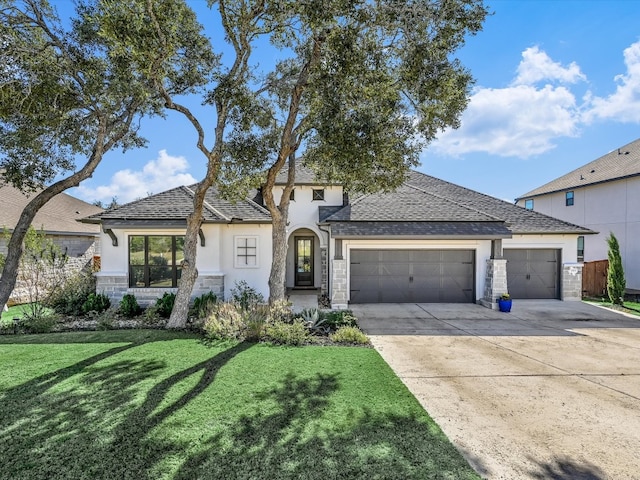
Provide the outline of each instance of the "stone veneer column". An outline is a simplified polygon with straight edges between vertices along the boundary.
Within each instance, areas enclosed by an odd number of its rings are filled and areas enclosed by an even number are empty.
[[[508,293],[506,265],[507,259],[487,259],[483,298],[478,302],[483,306],[494,309],[498,309],[497,300],[503,293]]]
[[[579,263],[569,263],[563,264],[562,275],[561,297],[563,301],[581,300],[582,296],[582,272],[583,264]]]
[[[328,273],[327,254],[328,250],[327,247],[321,247],[320,251],[321,263],[321,295],[327,294],[328,290]]]
[[[337,309],[345,309],[348,307],[347,298],[347,283],[346,260],[342,259],[332,259],[332,281],[331,304],[332,308]]]

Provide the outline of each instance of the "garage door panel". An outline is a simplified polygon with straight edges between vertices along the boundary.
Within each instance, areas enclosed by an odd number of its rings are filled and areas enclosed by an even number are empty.
[[[351,303],[393,303],[414,302],[419,303],[442,302],[474,302],[474,251],[462,250],[352,250],[350,275]]]
[[[507,260],[507,280],[509,292],[514,299],[552,299],[559,298],[559,279],[560,251],[556,249],[504,249],[504,256]]]

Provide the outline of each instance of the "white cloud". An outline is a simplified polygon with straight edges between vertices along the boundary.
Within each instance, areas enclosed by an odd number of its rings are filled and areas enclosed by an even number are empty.
[[[540,89],[525,84],[502,89],[481,88],[472,95],[468,109],[464,113],[459,130],[450,129],[439,136],[433,147],[436,152],[451,155],[459,155],[472,152],[484,152],[501,156],[512,156],[524,158],[545,152],[553,148],[553,139],[566,136],[576,136],[578,132],[579,113],[573,94],[564,87],[553,87],[548,85]]]
[[[574,83],[587,78],[573,62],[567,68],[554,61],[536,46],[523,51],[517,74],[511,85],[505,88],[477,88],[471,96],[468,107],[462,115],[460,129],[449,129],[438,136],[431,148],[437,153],[456,156],[473,152],[485,152],[493,155],[525,158],[545,152],[554,148],[554,138],[578,136],[581,113],[574,94],[565,86],[550,83]],[[535,85],[547,81],[543,86]]]
[[[615,92],[605,98],[599,97],[587,97],[586,102],[590,105],[584,116],[584,121],[589,122],[598,118],[603,119],[610,119],[622,122],[640,122],[640,42],[636,42],[624,50],[624,60],[627,70],[626,75],[617,75],[614,79],[617,84]]]
[[[559,63],[554,61],[548,56],[546,52],[540,50],[538,46],[528,48],[522,52],[522,59],[517,69],[517,76],[513,82],[513,85],[531,85],[543,81],[558,81],[562,83],[573,83],[586,80],[586,76],[581,71],[578,65],[574,61],[566,68]]]
[[[89,201],[99,200],[108,204],[114,196],[120,204],[132,201],[138,198],[146,197],[149,193],[158,193],[178,186],[192,184],[197,181],[192,175],[186,172],[189,166],[187,160],[181,156],[175,157],[167,154],[166,150],[160,150],[157,159],[150,161],[144,165],[141,171],[135,171],[128,169],[118,171],[113,175],[109,184],[96,187],[90,187],[83,185],[78,186],[79,195]]]

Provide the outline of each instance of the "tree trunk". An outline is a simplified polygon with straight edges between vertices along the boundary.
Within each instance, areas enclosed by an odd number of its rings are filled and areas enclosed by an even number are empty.
[[[197,250],[198,232],[201,226],[201,208],[200,211],[195,211],[187,217],[187,227],[185,235],[184,254],[184,261],[182,265],[182,270],[175,301],[167,326],[170,329],[185,329],[188,316],[189,305],[193,288],[198,276],[198,272],[196,266]]]
[[[286,228],[287,215],[280,214],[272,217],[272,261],[269,279],[269,302],[271,305],[274,301],[286,299],[286,257],[287,253]]]
[[[82,169],[67,177],[53,184],[34,197],[23,210],[10,238],[5,264],[0,277],[0,309],[6,305],[15,286],[21,257],[23,252],[23,243],[28,230],[38,212],[47,202],[60,193],[68,189],[76,186],[82,181],[90,177],[102,159],[105,147],[102,143],[104,139],[104,134],[101,130],[98,140],[99,146],[94,147],[92,154]]]
[[[198,233],[202,223],[202,213],[206,193],[213,183],[217,170],[214,168],[208,171],[204,180],[199,183],[194,194],[193,211],[187,218],[187,226],[185,235],[184,260],[182,267],[181,279],[178,284],[178,289],[175,301],[167,326],[168,329],[184,329],[187,323],[189,306],[192,292],[199,273],[196,268]]]

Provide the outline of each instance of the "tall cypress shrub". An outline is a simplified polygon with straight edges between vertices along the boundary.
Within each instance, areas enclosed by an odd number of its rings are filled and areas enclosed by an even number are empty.
[[[608,262],[609,262],[607,278],[607,291],[610,301],[614,304],[622,305],[626,285],[620,252],[619,244],[615,235],[611,232],[607,240],[609,249],[608,250]]]

